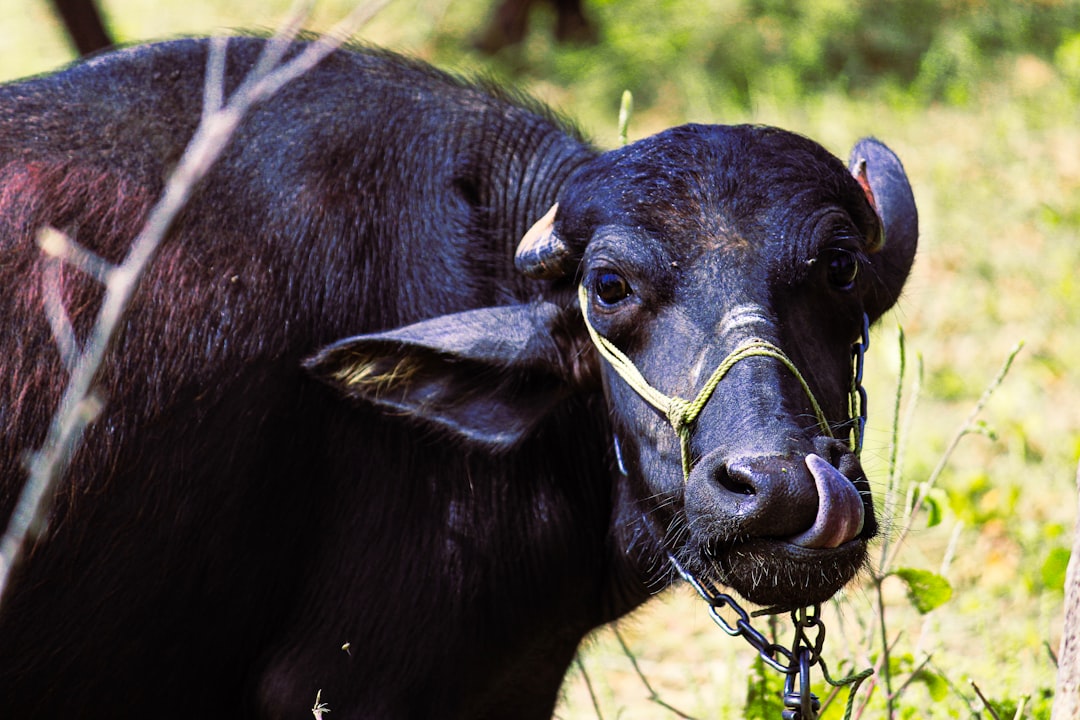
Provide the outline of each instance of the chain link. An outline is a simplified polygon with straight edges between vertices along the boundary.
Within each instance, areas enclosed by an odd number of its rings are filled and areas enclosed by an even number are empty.
[[[798,667],[797,671],[786,676],[783,697],[784,709],[781,714],[782,720],[815,720],[821,707],[820,701],[810,690],[810,669],[811,663],[809,650],[803,648],[798,655]],[[794,687],[796,675],[799,679],[799,688],[797,693]]]
[[[852,389],[852,406],[849,411],[854,422],[854,437],[853,448],[856,455],[861,455],[867,419],[868,398],[867,393],[863,385],[863,377],[865,354],[870,346],[869,317],[864,313],[862,319],[862,331],[860,339],[852,345],[852,354],[854,367]]]
[[[771,641],[752,625],[749,613],[737,603],[733,597],[721,591],[712,582],[697,577],[685,570],[673,556],[669,555],[669,560],[679,573],[707,603],[712,620],[729,636],[742,638],[757,651],[761,659],[771,668],[786,675],[783,699],[784,703],[783,720],[816,720],[820,702],[810,691],[810,668],[821,661],[821,653],[825,638],[825,630],[818,605],[793,611],[790,615],[795,629],[795,637],[790,649]],[[722,613],[725,608],[736,615],[734,622],[728,620]],[[794,689],[797,677],[799,682],[798,692]]]

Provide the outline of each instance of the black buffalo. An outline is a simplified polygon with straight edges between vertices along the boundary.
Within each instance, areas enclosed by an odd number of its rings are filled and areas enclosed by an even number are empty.
[[[550,716],[563,675],[585,633],[641,604],[675,578],[668,552],[692,571],[759,603],[792,608],[830,597],[859,571],[876,526],[867,480],[845,440],[850,424],[851,350],[866,314],[873,321],[895,302],[913,259],[917,232],[911,191],[897,158],[874,140],[856,146],[854,174],[816,143],[766,127],[683,126],[603,154],[537,104],[382,52],[340,50],[254,111],[178,220],[150,267],[97,382],[107,404],[57,493],[49,530],[18,568],[0,613],[0,705],[6,718],[305,717],[319,690],[336,718],[537,718]],[[23,479],[22,453],[40,444],[66,375],[42,305],[46,274],[55,273],[77,335],[84,340],[103,293],[96,281],[43,257],[33,239],[39,226],[55,225],[110,262],[120,260],[199,120],[207,42],[184,40],[117,51],[60,73],[0,87],[0,517],[8,517]],[[823,428],[796,374],[777,357],[754,355],[735,363],[686,429],[686,478],[680,436],[597,352],[583,322],[579,285],[589,321],[660,393],[692,399],[733,348],[754,337],[781,349],[822,407]],[[255,38],[228,43],[227,91],[234,89],[264,45]]]

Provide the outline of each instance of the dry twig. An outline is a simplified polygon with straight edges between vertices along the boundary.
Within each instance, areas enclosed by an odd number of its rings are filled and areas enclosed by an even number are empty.
[[[29,455],[27,463],[30,473],[0,544],[0,602],[4,596],[10,574],[28,542],[33,542],[44,531],[57,483],[65,473],[88,425],[98,416],[104,402],[93,393],[92,383],[143,273],[179,211],[183,208],[198,181],[206,175],[226,146],[245,115],[252,107],[307,71],[340,46],[347,37],[369,21],[390,0],[374,0],[357,6],[347,17],[289,61],[283,60],[310,12],[310,3],[302,0],[294,8],[278,33],[269,41],[259,61],[226,103],[222,86],[227,39],[214,39],[208,54],[202,118],[186,150],[121,264],[109,265],[58,232],[46,230],[38,240],[44,252],[97,278],[105,285],[105,297],[86,346],[79,351],[58,294],[52,286],[58,282],[54,273],[46,273],[47,312],[57,345],[71,375],[42,447]]]

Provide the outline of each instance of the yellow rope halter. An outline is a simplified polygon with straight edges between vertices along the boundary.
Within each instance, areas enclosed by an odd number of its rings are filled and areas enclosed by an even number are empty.
[[[588,300],[585,286],[581,285],[578,290],[579,302],[586,327],[593,342],[599,352],[621,378],[640,396],[664,415],[680,439],[682,465],[684,480],[688,479],[692,466],[690,459],[690,445],[692,426],[720,382],[736,363],[750,357],[769,357],[780,361],[796,377],[809,400],[822,431],[827,437],[833,437],[828,421],[805,379],[794,364],[778,346],[759,338],[750,338],[739,345],[724,358],[705,383],[695,399],[690,401],[674,396],[667,396],[649,384],[627,356],[606,338],[600,335],[594,328],[588,318]]]

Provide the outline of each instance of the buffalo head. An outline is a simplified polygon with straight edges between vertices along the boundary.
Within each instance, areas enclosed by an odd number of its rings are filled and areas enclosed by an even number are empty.
[[[858,572],[877,527],[868,481],[847,439],[851,430],[852,346],[861,336],[866,318],[873,322],[896,301],[913,260],[917,238],[916,210],[908,182],[896,155],[875,140],[862,140],[853,150],[850,169],[810,140],[783,131],[758,127],[684,126],[596,157],[577,171],[558,193],[558,203],[526,234],[517,251],[516,264],[525,275],[546,281],[541,297],[533,302],[479,309],[431,319],[390,331],[347,339],[326,348],[308,362],[310,370],[356,397],[426,419],[496,451],[508,451],[568,394],[603,390],[617,467],[612,470],[636,505],[621,521],[635,523],[657,552],[673,554],[689,572],[719,581],[760,605],[795,607],[827,599]],[[670,400],[696,401],[692,414],[669,413]]]

